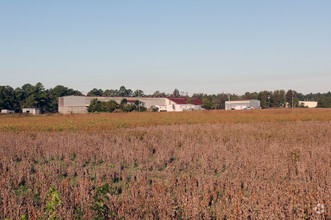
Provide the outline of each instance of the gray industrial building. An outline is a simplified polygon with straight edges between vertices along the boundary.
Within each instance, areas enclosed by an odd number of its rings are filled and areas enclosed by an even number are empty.
[[[142,106],[148,109],[153,106],[157,107],[161,111],[182,111],[197,110],[201,110],[201,101],[196,99],[193,100],[193,103],[188,103],[188,98],[174,98],[152,97],[110,97],[96,96],[98,97],[92,96],[66,96],[62,97],[59,97],[58,106],[58,112],[62,114],[79,113],[88,113],[87,109],[90,104],[91,100],[96,98],[100,101],[108,101],[113,100],[119,103],[124,99],[127,99],[129,103],[136,100],[140,100]]]
[[[251,100],[245,100],[227,101],[225,103],[225,110],[237,110],[254,109],[260,109],[260,101],[258,100],[253,99]]]

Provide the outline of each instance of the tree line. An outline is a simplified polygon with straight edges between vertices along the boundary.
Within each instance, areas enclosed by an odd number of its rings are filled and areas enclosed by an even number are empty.
[[[0,86],[0,109],[6,109],[13,110],[18,113],[22,111],[22,108],[39,108],[42,113],[52,113],[58,111],[58,97],[70,95],[83,95],[80,91],[65,87],[61,85],[58,85],[53,88],[49,89],[45,89],[43,85],[39,82],[35,85],[25,84],[21,87],[14,89],[9,86]]]
[[[260,101],[261,108],[271,108],[294,107],[303,107],[299,105],[299,101],[315,101],[319,103],[317,107],[326,108],[331,108],[331,92],[325,93],[312,93],[305,95],[294,90],[287,90],[289,91],[281,90],[268,91],[252,92],[254,93],[246,92],[245,94],[240,96],[235,94],[225,94],[225,93],[209,95],[205,94],[193,94],[192,98],[197,98],[201,99],[203,103],[203,107],[206,109],[225,109],[225,101],[232,100],[244,100],[255,99]]]
[[[122,86],[118,89],[107,89],[105,90],[94,88],[87,93],[88,96],[111,96],[134,97],[173,97],[196,98],[202,101],[202,107],[206,109],[225,109],[225,101],[232,100],[238,100],[255,99],[260,100],[262,108],[300,107],[297,102],[301,100],[318,101],[318,107],[329,108],[331,107],[331,92],[325,93],[317,93],[303,94],[293,90],[277,90],[273,91],[247,92],[243,95],[230,94],[226,93],[212,94],[196,93],[191,96],[184,92],[176,89],[171,93],[160,92],[158,90],[151,94],[145,94],[144,91],[139,89],[135,90],[128,89],[124,86]],[[34,108],[39,108],[42,113],[53,113],[58,111],[58,97],[73,95],[83,95],[80,91],[60,85],[58,85],[53,88],[47,89],[39,82],[35,85],[32,85],[28,83],[15,89],[9,86],[0,86],[0,109],[8,109],[13,110],[18,113],[21,112],[23,107]],[[103,111],[112,112],[119,108],[122,111],[133,111],[140,107],[140,111],[144,111],[139,104],[117,103],[103,103],[96,101],[94,101],[90,109],[95,109],[92,111]]]
[[[127,99],[123,98],[120,103],[118,103],[114,100],[110,100],[106,102],[102,101],[98,101],[96,97],[95,99],[92,99],[88,108],[88,112],[129,112],[136,111],[143,112],[147,111],[147,108],[141,105],[141,103],[139,100],[135,100],[133,103],[129,103]],[[150,111],[153,111],[153,108],[151,108]]]

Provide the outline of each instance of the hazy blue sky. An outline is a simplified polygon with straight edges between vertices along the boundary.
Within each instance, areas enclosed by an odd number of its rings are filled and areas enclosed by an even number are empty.
[[[118,88],[122,85],[132,89],[142,89],[149,94],[156,90],[171,92],[176,88],[190,93],[197,92],[211,93],[230,92],[241,94],[247,91],[255,91],[281,89],[294,89],[302,93],[317,92],[326,92],[331,90],[331,0],[235,0],[199,1],[195,0],[157,1],[153,0],[83,1],[51,1],[39,0],[27,1],[5,0],[0,2],[0,85],[20,86],[28,82],[34,84],[40,80],[47,89],[59,84],[86,92],[95,87],[103,89]]]

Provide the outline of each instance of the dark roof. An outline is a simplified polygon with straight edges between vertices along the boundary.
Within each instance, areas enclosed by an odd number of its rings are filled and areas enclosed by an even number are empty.
[[[192,100],[192,102],[191,103],[195,105],[202,105],[202,101],[196,98],[167,98],[170,100],[176,103],[177,104],[191,104],[187,102],[190,100]]]

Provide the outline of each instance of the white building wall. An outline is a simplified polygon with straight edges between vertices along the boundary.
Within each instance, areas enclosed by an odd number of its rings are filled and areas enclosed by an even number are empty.
[[[142,106],[146,107],[147,109],[154,105],[160,105],[158,106],[166,105],[168,99],[166,98],[162,98],[140,97],[102,97],[82,96],[67,96],[63,97],[59,97],[59,105],[58,109],[59,113],[65,114],[76,113],[88,113],[87,108],[90,104],[91,100],[96,98],[100,101],[106,101],[113,100],[119,103],[124,99],[131,100],[136,101],[134,100],[139,100],[142,102]]]
[[[1,112],[3,114],[12,114],[16,112],[14,110],[2,109]]]
[[[202,110],[202,109],[200,105],[186,104],[174,104],[170,105],[155,105],[159,110],[161,112],[163,111],[172,112],[191,111],[196,110]]]
[[[299,101],[299,106],[305,106],[303,107],[313,108],[317,107],[318,103],[319,102],[313,101]]]
[[[36,108],[23,108],[22,111],[24,113],[29,113],[34,115],[39,114],[40,114],[40,109]]]
[[[88,113],[87,109],[92,99],[96,98],[100,101],[106,101],[113,100],[119,103],[124,99],[131,100],[136,101],[134,100],[139,100],[142,102],[142,106],[146,107],[148,110],[151,106],[155,106],[159,108],[159,111],[166,111],[170,112],[175,111],[201,110],[202,109],[200,105],[188,104],[178,104],[166,98],[141,97],[102,97],[80,96],[66,96],[59,98],[59,103],[58,107],[59,113],[65,114],[76,113]]]

